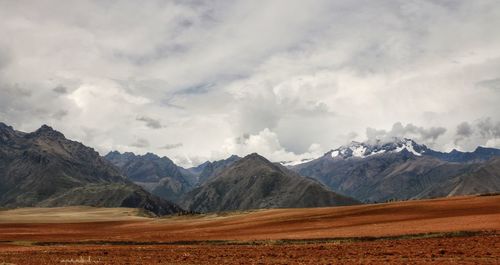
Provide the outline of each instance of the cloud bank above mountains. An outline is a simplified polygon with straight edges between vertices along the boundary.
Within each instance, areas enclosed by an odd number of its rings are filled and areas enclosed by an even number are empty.
[[[405,136],[414,138],[438,150],[472,150],[478,145],[500,147],[500,72],[500,35],[496,33],[500,22],[500,3],[494,0],[468,1],[362,1],[282,1],[76,1],[0,1],[1,31],[4,37],[0,38],[0,120],[28,132],[46,123],[65,133],[67,137],[81,141],[103,153],[112,150],[156,153],[167,156],[184,165],[196,164],[207,159],[220,159],[234,153],[258,152],[274,160],[290,160],[315,156],[352,140],[361,141],[375,137]]]

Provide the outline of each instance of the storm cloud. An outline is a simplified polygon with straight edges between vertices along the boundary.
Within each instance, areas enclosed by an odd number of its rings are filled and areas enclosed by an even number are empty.
[[[251,152],[259,152],[277,161],[299,159],[321,154],[348,142],[387,137],[410,137],[438,150],[448,151],[454,148],[469,151],[480,145],[500,147],[498,118],[500,97],[498,70],[500,66],[500,2],[494,0],[472,1],[343,0],[199,1],[91,1],[0,1],[1,31],[0,46],[0,120],[20,130],[31,131],[43,124],[49,124],[70,138],[81,141],[103,153],[114,150],[165,155],[187,166],[201,161],[225,158],[234,153],[241,155]],[[163,148],[177,143],[183,144],[174,148]]]

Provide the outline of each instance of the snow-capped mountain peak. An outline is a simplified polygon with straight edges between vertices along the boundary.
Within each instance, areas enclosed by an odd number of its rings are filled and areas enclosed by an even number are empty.
[[[292,161],[281,161],[280,164],[287,167],[292,166],[294,166],[302,164],[315,160],[317,157],[313,158],[309,158],[303,159]]]
[[[354,141],[347,145],[344,145],[325,154],[324,156],[330,156],[334,159],[363,158],[386,153],[398,153],[404,151],[411,153],[416,156],[421,156],[427,152],[433,152],[424,145],[421,145],[410,139],[404,138],[394,138],[390,141],[377,140],[372,142],[358,142]],[[292,167],[307,163],[315,160],[317,158],[309,158],[293,161],[283,161],[279,163],[285,166]]]
[[[393,141],[385,141],[377,140],[373,143],[368,143],[352,142],[348,145],[345,145],[331,151],[330,154],[333,158],[346,158],[355,157],[362,158],[378,154],[393,152],[400,152],[405,150],[417,156],[420,156],[428,150],[426,146],[417,144],[416,142],[410,139],[402,138],[394,138]]]

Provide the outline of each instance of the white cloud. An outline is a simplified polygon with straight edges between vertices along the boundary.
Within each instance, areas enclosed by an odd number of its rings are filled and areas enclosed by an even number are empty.
[[[226,139],[225,143],[222,147],[222,156],[226,156],[232,154],[243,156],[253,153],[258,153],[273,161],[294,161],[311,158],[315,158],[321,156],[324,152],[318,144],[312,144],[307,152],[300,154],[296,154],[293,152],[287,151],[280,143],[277,134],[266,128],[256,134],[245,135],[235,138]]]
[[[487,141],[484,146],[488,147],[499,148],[500,148],[500,138],[493,138],[495,139],[491,139],[487,140]]]
[[[472,136],[456,142],[456,126],[465,121],[472,124],[479,119],[499,116],[500,91],[496,87],[500,62],[500,35],[496,33],[500,20],[500,3],[494,0],[474,1],[374,1],[368,0],[346,1],[230,1],[85,1],[73,2],[44,0],[40,1],[0,1],[1,32],[10,38],[0,38],[0,119],[22,130],[31,131],[46,122],[72,138],[94,147],[102,153],[115,149],[142,153],[151,152],[176,158],[185,165],[206,159],[223,159],[230,150],[241,151],[262,150],[280,161],[310,153],[311,144],[327,150],[353,140],[363,140],[367,127],[390,131],[394,123],[416,124],[417,136],[442,151],[457,147],[470,150],[495,138]],[[241,146],[228,147],[227,139],[234,139],[246,134],[257,138]],[[146,139],[150,145],[133,146],[137,139]],[[183,143],[177,148],[162,148],[174,143]],[[428,128],[445,128],[447,132],[432,131]],[[264,142],[272,147],[262,147]]]

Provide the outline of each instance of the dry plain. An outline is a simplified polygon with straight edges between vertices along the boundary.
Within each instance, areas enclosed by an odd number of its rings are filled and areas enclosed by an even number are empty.
[[[451,198],[342,207],[299,209],[278,209],[152,218],[134,209],[117,208],[109,209],[86,207],[48,208],[30,208],[0,211],[0,264],[238,264],[398,264],[403,263],[426,264],[500,264],[500,196],[468,196]]]

